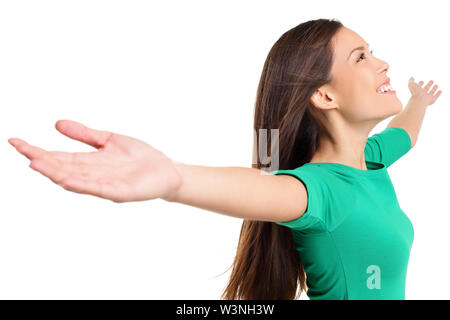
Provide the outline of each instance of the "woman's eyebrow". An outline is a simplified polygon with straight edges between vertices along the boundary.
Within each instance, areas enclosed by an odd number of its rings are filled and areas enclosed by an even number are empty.
[[[350,53],[347,59],[348,60],[354,51],[360,50],[364,50],[365,48],[361,46],[354,48]],[[369,47],[369,44],[367,44],[367,47]]]

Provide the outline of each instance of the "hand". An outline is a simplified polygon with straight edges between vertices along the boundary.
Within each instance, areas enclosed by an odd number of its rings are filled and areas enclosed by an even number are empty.
[[[426,105],[427,106],[433,104],[438,98],[441,94],[442,92],[440,89],[435,95],[435,92],[438,86],[436,85],[435,84],[430,92],[428,92],[433,82],[431,79],[426,86],[422,88],[422,87],[424,83],[425,82],[421,81],[418,83],[414,82],[414,78],[412,76],[409,80],[408,85],[410,91],[412,95],[411,99],[417,100]]]
[[[68,137],[88,144],[98,149],[98,151],[68,153],[70,152],[49,151],[33,146],[18,138],[11,138],[7,141],[16,148],[16,150],[31,160],[30,167],[39,172],[67,190],[85,194],[89,194],[117,202],[138,201],[170,197],[182,181],[171,160],[162,153],[142,141],[123,135],[116,134],[111,132],[91,129],[77,122],[69,120],[60,120],[55,123],[55,128]]]

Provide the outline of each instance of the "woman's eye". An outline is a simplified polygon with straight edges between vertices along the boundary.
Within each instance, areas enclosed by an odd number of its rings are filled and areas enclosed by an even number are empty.
[[[365,55],[363,52],[358,59],[357,62],[358,62],[362,59],[364,59],[362,58],[366,56]],[[370,52],[372,55],[373,51],[373,50],[371,50]]]
[[[358,63],[362,58],[363,60],[364,54],[363,52],[357,60]]]

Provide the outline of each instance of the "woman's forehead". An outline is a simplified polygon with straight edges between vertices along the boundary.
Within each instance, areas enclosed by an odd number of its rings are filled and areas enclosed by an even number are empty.
[[[334,44],[335,56],[337,60],[343,61],[347,61],[353,53],[355,49],[362,48],[360,47],[367,48],[369,45],[361,36],[352,30],[344,27],[343,27],[335,34]]]

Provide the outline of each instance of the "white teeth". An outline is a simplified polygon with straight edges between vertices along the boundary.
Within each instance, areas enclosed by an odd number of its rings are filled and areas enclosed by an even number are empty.
[[[382,93],[388,91],[392,91],[393,89],[391,85],[390,84],[388,85],[383,86],[377,91],[380,93]]]

